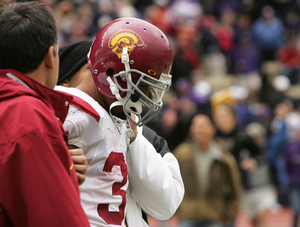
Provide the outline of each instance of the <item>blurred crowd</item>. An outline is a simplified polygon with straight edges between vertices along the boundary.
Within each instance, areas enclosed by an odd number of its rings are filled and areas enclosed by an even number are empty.
[[[193,117],[200,113],[209,116],[216,130],[215,137],[225,141],[226,149],[232,152],[241,170],[250,169],[254,173],[250,176],[240,171],[244,192],[255,186],[264,185],[268,193],[275,189],[276,201],[285,206],[291,206],[298,214],[300,210],[300,101],[300,0],[294,0],[38,0],[49,5],[53,10],[58,25],[60,46],[79,40],[92,40],[105,24],[116,18],[129,16],[144,19],[161,29],[168,37],[173,48],[174,61],[171,73],[173,77],[171,90],[164,97],[164,107],[157,117],[148,125],[167,140],[170,148],[173,151],[190,137],[190,128]],[[234,144],[228,145],[228,141],[238,143],[240,132],[255,143],[254,154],[250,148],[234,153]],[[242,162],[252,157],[256,164]],[[250,194],[243,197],[249,202],[252,198]],[[12,0],[0,0],[8,4]],[[228,108],[219,109],[225,103]],[[253,215],[248,207],[249,215]],[[256,174],[251,169],[257,169]],[[295,215],[295,221],[299,216]]]

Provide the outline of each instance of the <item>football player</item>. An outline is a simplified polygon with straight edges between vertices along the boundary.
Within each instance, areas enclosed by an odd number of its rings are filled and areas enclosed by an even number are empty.
[[[81,200],[92,226],[122,226],[139,227],[148,225],[142,211],[155,218],[162,220],[170,218],[175,212],[183,197],[184,189],[177,161],[167,148],[165,141],[148,128],[141,127],[155,116],[162,107],[161,98],[171,85],[171,78],[169,74],[172,63],[172,49],[166,36],[157,28],[149,23],[139,19],[131,18],[121,18],[110,23],[101,30],[94,40],[87,58],[90,70],[77,88],[65,88],[58,85],[57,89],[77,96],[76,102],[72,103],[69,113],[64,126],[68,134],[70,144],[83,149],[88,160],[89,166],[85,182],[80,186]],[[161,147],[159,155],[149,140]],[[60,82],[72,84],[70,78]],[[77,71],[84,70],[86,66],[82,63],[83,67]]]

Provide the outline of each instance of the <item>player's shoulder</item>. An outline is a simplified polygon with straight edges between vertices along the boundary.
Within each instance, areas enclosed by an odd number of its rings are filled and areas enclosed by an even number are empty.
[[[78,89],[74,88],[69,88],[61,86],[56,86],[55,89],[59,92],[67,93],[73,97],[73,99],[70,104],[70,108],[69,112],[74,113],[77,111],[80,111],[87,115],[91,117],[99,123],[100,119],[102,109],[100,105],[91,97]]]

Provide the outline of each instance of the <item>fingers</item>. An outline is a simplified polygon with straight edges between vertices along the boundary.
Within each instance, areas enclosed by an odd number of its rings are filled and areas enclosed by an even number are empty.
[[[77,148],[71,148],[73,149],[69,149],[69,151],[72,157],[73,156],[77,156],[84,155],[83,151],[81,150],[83,149]]]
[[[70,149],[69,151],[71,155],[72,161],[73,159],[74,166],[77,176],[79,185],[81,185],[85,180],[86,175],[87,173],[88,167],[88,163],[86,158],[82,150],[78,148],[74,148],[76,149]]]
[[[76,164],[80,164],[84,165],[87,164],[87,160],[85,156],[83,155],[85,154],[79,155],[77,155],[71,154],[71,157],[75,165]]]
[[[130,143],[132,143],[135,139],[137,135],[137,127],[133,122],[129,121],[131,128],[133,131],[135,135],[135,137],[131,138],[130,139]],[[131,114],[132,119],[135,120],[136,118],[137,117],[133,114]]]
[[[74,161],[74,166],[78,180],[79,185],[80,185],[85,181],[86,173],[87,175],[88,165],[86,161],[85,164],[75,164],[75,163]]]
[[[86,175],[78,173],[77,171],[76,173],[78,181],[79,186],[80,185],[84,183]]]
[[[87,163],[81,164],[75,164],[75,161],[74,163],[74,167],[77,173],[78,172],[82,174],[86,175],[88,167],[88,164]]]

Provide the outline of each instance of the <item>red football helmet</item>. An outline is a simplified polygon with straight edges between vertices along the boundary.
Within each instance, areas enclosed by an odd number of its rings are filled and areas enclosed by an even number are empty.
[[[162,107],[162,103],[161,99],[165,91],[168,90],[171,84],[171,75],[169,75],[173,60],[172,49],[168,39],[163,32],[153,25],[143,20],[135,18],[122,18],[113,21],[103,27],[94,40],[88,55],[88,61],[93,77],[95,83],[99,91],[108,98],[117,98],[117,101],[111,105],[110,110],[115,106],[122,105],[125,115],[138,126],[144,125],[156,115]],[[138,122],[132,119],[130,115],[132,112],[139,116]],[[148,111],[141,118],[142,108],[142,104]],[[116,123],[116,118],[112,116]]]

